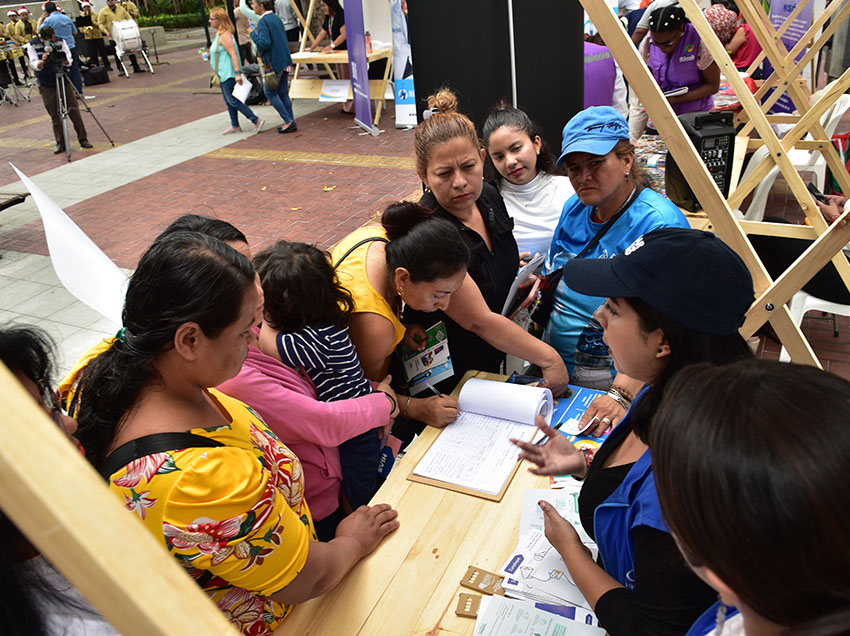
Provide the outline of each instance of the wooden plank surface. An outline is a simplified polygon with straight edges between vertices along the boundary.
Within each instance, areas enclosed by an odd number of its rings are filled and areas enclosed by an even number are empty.
[[[372,502],[388,502],[399,510],[400,528],[386,539],[374,553],[359,563],[334,590],[323,596],[298,606],[276,631],[276,636],[301,636],[339,634],[367,636],[397,634],[473,634],[474,619],[457,617],[453,612],[461,589],[459,583],[470,564],[496,571],[517,545],[522,491],[531,488],[548,488],[548,478],[531,475],[523,462],[500,503],[406,480],[407,476],[439,433],[439,429],[428,427],[410,447]],[[464,376],[502,380],[504,376],[480,373]]]
[[[66,436],[24,390],[4,366],[0,363],[0,394],[4,406],[0,430],[0,506],[36,547],[92,604],[123,636],[171,636],[175,634],[232,635],[237,632],[165,549],[161,538],[155,539],[124,506]]]

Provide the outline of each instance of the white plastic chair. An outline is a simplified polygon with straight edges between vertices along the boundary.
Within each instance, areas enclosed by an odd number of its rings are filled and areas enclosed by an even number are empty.
[[[788,304],[789,311],[793,320],[798,326],[801,325],[803,318],[807,312],[816,310],[844,316],[850,316],[850,305],[839,304],[827,301],[813,296],[803,291],[798,291],[791,299]],[[780,355],[780,361],[785,362],[790,362],[790,356],[785,347],[783,345]]]
[[[794,148],[787,155],[798,172],[811,172],[815,174],[815,184],[821,192],[825,189],[826,177],[826,161],[820,151],[816,150],[811,151]],[[766,176],[756,187],[753,191],[753,196],[749,207],[744,215],[745,220],[756,221],[761,221],[764,217],[767,198],[779,173],[778,167],[774,165]],[[841,119],[850,107],[850,95],[845,94],[840,96],[836,102],[824,113],[820,121],[830,139]],[[750,173],[768,154],[766,147],[763,146],[757,149],[750,161],[742,178]],[[811,140],[812,136],[808,134],[804,139]]]

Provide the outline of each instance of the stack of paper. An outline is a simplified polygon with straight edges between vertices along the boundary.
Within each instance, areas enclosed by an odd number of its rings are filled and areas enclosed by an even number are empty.
[[[596,626],[597,622],[580,609],[570,612],[552,611],[556,609],[494,595],[482,597],[475,628],[475,636],[512,636],[518,634],[534,634],[540,636],[604,636],[605,630]]]
[[[548,490],[528,490],[523,493],[523,504],[518,545],[503,567],[500,572],[506,576],[503,586],[508,597],[578,607],[591,612],[589,605],[571,576],[562,558],[545,537],[543,530],[543,514],[536,502],[544,499],[554,506],[559,513],[575,527],[584,544],[595,553],[596,547],[584,531],[579,521],[577,501],[579,487],[552,492]]]

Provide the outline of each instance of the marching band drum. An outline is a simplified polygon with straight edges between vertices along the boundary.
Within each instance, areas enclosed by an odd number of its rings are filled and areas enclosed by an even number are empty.
[[[153,68],[144,49],[142,40],[138,25],[133,19],[128,20],[114,21],[112,24],[112,39],[115,43],[116,53],[123,67],[123,57],[125,53],[137,51],[141,53],[148,67],[150,73],[154,73]],[[126,75],[126,68],[124,68],[125,73]]]

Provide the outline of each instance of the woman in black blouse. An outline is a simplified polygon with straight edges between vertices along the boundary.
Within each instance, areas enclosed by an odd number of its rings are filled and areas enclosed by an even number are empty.
[[[483,151],[471,120],[456,111],[457,99],[451,91],[444,89],[429,98],[429,116],[417,127],[414,140],[418,173],[427,190],[420,202],[435,211],[435,216],[452,222],[461,232],[471,252],[471,261],[468,271],[473,285],[465,285],[454,295],[447,310],[428,314],[405,309],[404,319],[407,324],[417,323],[428,326],[442,319],[446,324],[450,350],[455,376],[444,382],[440,389],[447,392],[470,369],[497,372],[506,352],[540,365],[548,385],[565,385],[568,380],[566,368],[553,348],[534,337],[500,314],[519,265],[517,246],[512,234],[513,223],[497,190],[483,181]],[[489,315],[473,314],[466,309],[474,300],[483,298],[490,310]]]
[[[337,0],[322,0],[321,6],[325,19],[322,29],[310,47],[309,51],[315,51],[327,37],[331,43],[321,48],[324,53],[347,50],[347,42],[344,11]],[[349,79],[350,75],[348,64],[335,64],[338,79]],[[342,108],[342,112],[353,113],[353,100],[347,100]]]

